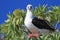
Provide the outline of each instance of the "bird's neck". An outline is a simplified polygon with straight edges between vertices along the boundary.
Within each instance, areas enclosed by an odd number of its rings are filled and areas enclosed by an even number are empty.
[[[33,17],[32,11],[28,10],[27,11],[26,17],[30,18],[34,18]]]

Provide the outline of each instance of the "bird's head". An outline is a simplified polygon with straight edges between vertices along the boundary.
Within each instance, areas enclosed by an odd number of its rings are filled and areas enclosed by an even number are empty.
[[[28,10],[32,11],[33,8],[31,4],[28,4],[26,8]]]

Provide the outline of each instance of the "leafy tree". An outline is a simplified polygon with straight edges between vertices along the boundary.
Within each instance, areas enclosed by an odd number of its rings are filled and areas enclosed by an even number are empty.
[[[24,10],[17,9],[15,10],[14,10],[12,14],[7,15],[8,17],[8,18],[5,22],[5,23],[1,25],[0,29],[2,32],[0,33],[3,33],[5,37],[4,36],[5,40],[24,40],[24,35],[25,27],[23,27],[24,23],[25,15],[26,15],[26,11]],[[40,5],[36,8],[35,8],[33,12],[36,17],[37,15],[37,17],[42,19],[47,20],[51,23],[52,26],[56,20],[57,21],[60,22],[60,15],[59,17],[60,13],[60,7],[51,7],[52,9],[49,13],[49,8],[47,8],[47,5],[41,6]],[[60,40],[60,33],[58,32],[55,34],[53,33],[49,35],[43,35],[41,38],[39,35],[38,39],[41,40]],[[32,40],[34,38],[30,39]]]

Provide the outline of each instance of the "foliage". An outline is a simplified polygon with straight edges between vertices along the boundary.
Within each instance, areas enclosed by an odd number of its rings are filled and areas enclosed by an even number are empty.
[[[24,33],[25,27],[23,27],[24,23],[24,19],[25,17],[26,11],[17,9],[15,10],[14,10],[12,14],[7,15],[8,17],[8,19],[6,20],[4,24],[0,25],[1,26],[0,29],[1,33],[5,34],[4,35],[4,39],[7,40],[24,40],[24,35],[25,31]],[[42,19],[47,20],[51,23],[52,26],[56,20],[57,21],[60,22],[60,15],[59,17],[60,13],[60,7],[50,7],[52,8],[51,12],[50,10],[46,5],[42,6],[39,5],[37,8],[35,8],[33,12],[36,17],[37,15],[37,17]],[[60,40],[60,33],[58,31],[55,35],[55,33],[51,33],[50,35],[43,35],[41,38],[39,35],[38,39],[41,40]],[[34,38],[30,39],[32,40]]]

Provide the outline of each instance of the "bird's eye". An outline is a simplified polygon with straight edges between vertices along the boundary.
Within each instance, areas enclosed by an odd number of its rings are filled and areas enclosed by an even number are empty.
[[[29,7],[32,9],[32,6]]]
[[[28,8],[30,8],[29,6]]]

